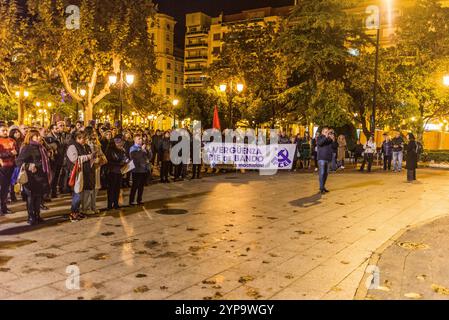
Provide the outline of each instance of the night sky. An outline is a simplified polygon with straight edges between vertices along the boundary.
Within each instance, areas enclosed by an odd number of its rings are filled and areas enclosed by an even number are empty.
[[[176,44],[182,49],[184,44],[185,22],[185,14],[193,12],[201,11],[206,14],[213,16],[217,16],[222,12],[226,14],[238,13],[243,10],[251,9],[270,6],[275,7],[279,7],[293,4],[295,0],[152,0],[159,5],[159,11],[174,17],[177,21],[175,40]]]

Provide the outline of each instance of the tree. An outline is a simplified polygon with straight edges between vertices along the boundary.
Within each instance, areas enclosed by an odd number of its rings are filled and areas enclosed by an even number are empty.
[[[282,106],[280,95],[286,87],[286,78],[282,70],[281,57],[276,46],[276,42],[282,25],[273,23],[242,23],[232,25],[223,38],[223,47],[217,58],[208,70],[212,86],[216,86],[222,83],[243,83],[245,87],[243,96],[235,99],[234,105],[240,106],[237,109],[239,119],[245,119],[255,124],[265,123],[271,121],[273,126]],[[222,101],[230,108],[230,101]],[[233,124],[228,120],[229,126],[233,128]]]
[[[407,91],[410,102],[416,105],[417,125],[418,138],[422,139],[424,125],[432,120],[449,115],[447,108],[448,93],[442,87],[443,77],[448,70],[449,62],[449,26],[447,22],[449,18],[449,8],[444,7],[436,0],[418,0],[415,5],[405,10],[398,22],[397,43],[397,49],[392,50],[391,54],[401,75],[402,84]]]
[[[0,55],[3,59],[0,59],[0,67],[1,87],[2,93],[10,97],[5,100],[18,106],[18,118],[19,124],[23,124],[24,116],[25,101],[22,93],[34,82],[36,62],[32,59],[33,55],[32,49],[27,43],[29,36],[29,31],[26,20],[23,19],[18,5],[15,0],[0,0]],[[15,96],[17,91],[21,93],[19,97]]]
[[[362,48],[368,45],[369,40],[365,34],[359,19],[355,16],[344,11],[348,6],[347,2],[336,0],[301,0],[286,21],[285,26],[278,42],[278,46],[284,58],[284,67],[288,74],[288,88],[282,96],[288,101],[287,106],[288,110],[307,123],[314,121],[322,125],[341,125],[351,121],[352,115],[350,111],[353,97],[346,91],[345,80],[349,68],[355,65],[348,48]],[[365,82],[368,75],[364,75]]]
[[[218,103],[218,98],[211,90],[187,88],[181,91],[180,91],[178,95],[180,102],[174,110],[175,115],[181,119],[186,118],[190,118],[196,120],[201,121],[203,127],[208,128],[212,126],[214,108]],[[223,113],[221,109],[219,113],[222,120],[223,118]]]
[[[156,68],[153,46],[148,29],[149,19],[154,13],[154,6],[151,0],[80,0],[76,1],[60,0],[28,0],[28,7],[31,17],[33,33],[31,44],[35,51],[36,58],[41,63],[41,73],[50,78],[59,77],[67,93],[76,101],[84,104],[86,112],[85,121],[93,118],[94,106],[113,91],[107,77],[112,73],[118,73],[122,68],[138,72],[137,81],[130,90],[126,90],[127,94],[126,99],[139,102],[151,95],[151,85],[156,82],[159,74]],[[70,5],[79,5],[80,13],[80,22],[79,29],[67,28],[67,22],[68,18],[65,14],[65,9]],[[83,98],[75,88],[86,85],[87,94]]]

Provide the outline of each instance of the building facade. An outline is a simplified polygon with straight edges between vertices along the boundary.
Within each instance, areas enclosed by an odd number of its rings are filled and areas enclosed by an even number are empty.
[[[184,80],[186,88],[202,88],[206,79],[205,70],[211,65],[221,51],[223,43],[223,36],[229,29],[230,25],[238,23],[260,23],[279,22],[290,13],[293,6],[285,6],[287,7],[274,8],[270,7],[247,10],[237,14],[227,15],[222,14],[217,17],[211,17],[201,12],[186,14],[185,56],[185,65]]]
[[[150,20],[150,34],[153,40],[157,67],[161,72],[161,76],[157,84],[154,85],[153,92],[166,97],[171,100],[175,99],[178,93],[183,89],[184,81],[184,62],[183,51],[175,47],[174,42],[174,29],[177,22],[175,21],[173,17],[158,12],[155,17]]]

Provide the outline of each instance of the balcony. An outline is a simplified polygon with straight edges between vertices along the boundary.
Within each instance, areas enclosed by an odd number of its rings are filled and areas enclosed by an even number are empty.
[[[193,36],[208,35],[208,30],[204,29],[203,30],[189,31],[185,34],[188,36]]]
[[[203,81],[205,80],[199,79],[187,79],[185,82],[186,85],[190,85],[201,84],[199,85],[203,84]]]
[[[204,47],[208,47],[208,44],[206,43],[194,43],[190,44],[186,44],[186,48],[193,48]]]
[[[189,56],[184,58],[188,61],[197,60],[206,60],[208,59],[207,55],[199,55],[197,56]]]
[[[203,72],[204,70],[204,68],[200,67],[197,68],[197,67],[193,68],[185,68],[185,73],[194,73]]]

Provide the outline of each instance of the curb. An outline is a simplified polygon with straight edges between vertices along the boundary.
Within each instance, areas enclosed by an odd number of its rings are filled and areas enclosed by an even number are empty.
[[[388,248],[396,243],[399,238],[403,236],[406,232],[411,231],[435,221],[449,216],[449,214],[445,214],[432,218],[428,219],[416,224],[407,227],[400,230],[393,236],[377,249],[373,253],[369,260],[368,259],[368,264],[364,274],[361,280],[354,296],[353,300],[366,300],[368,293],[368,289],[365,284],[369,276],[371,276],[371,273],[367,273],[366,270],[369,266],[377,266],[378,263],[384,251]]]

